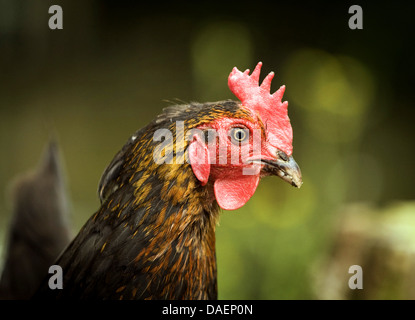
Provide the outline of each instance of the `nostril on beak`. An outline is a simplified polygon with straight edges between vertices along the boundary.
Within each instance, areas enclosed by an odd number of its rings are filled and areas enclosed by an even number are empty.
[[[288,161],[289,159],[289,158],[285,152],[278,150],[277,153],[278,157],[282,160],[284,161]]]

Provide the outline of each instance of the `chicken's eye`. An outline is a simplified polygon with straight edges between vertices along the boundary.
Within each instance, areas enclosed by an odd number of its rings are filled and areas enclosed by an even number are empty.
[[[238,144],[240,144],[248,140],[249,138],[249,130],[245,128],[235,127],[231,129],[230,129],[229,133],[232,143],[240,145]]]

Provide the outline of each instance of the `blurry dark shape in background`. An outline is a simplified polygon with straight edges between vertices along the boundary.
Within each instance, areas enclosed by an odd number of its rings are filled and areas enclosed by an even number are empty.
[[[4,195],[7,181],[30,166],[52,131],[58,132],[62,148],[65,152],[70,192],[73,201],[74,223],[77,230],[98,207],[97,184],[102,172],[119,148],[131,134],[154,118],[169,101],[211,101],[233,98],[226,84],[228,74],[234,66],[252,69],[257,61],[264,61],[263,73],[276,72],[275,90],[284,83],[294,132],[294,149],[303,172],[304,184],[300,191],[288,189],[272,180],[265,179],[254,197],[238,213],[224,212],[217,233],[218,281],[219,299],[285,299],[314,297],[314,286],[310,278],[315,260],[331,249],[332,233],[339,207],[360,200],[382,207],[391,202],[413,200],[415,116],[413,82],[415,70],[413,3],[403,1],[363,3],[363,30],[349,30],[348,24],[350,4],[315,1],[303,4],[272,1],[180,2],[93,1],[59,1],[55,3],[24,0],[2,0],[0,7],[0,148],[6,156],[0,157],[0,194]],[[48,29],[48,7],[53,4],[62,5],[64,19],[63,30]],[[10,200],[5,197],[0,200],[0,234],[3,241],[10,210]]]
[[[14,193],[14,209],[12,219],[7,231],[8,235],[6,253],[4,257],[5,264],[0,279],[0,299],[29,299],[33,294],[62,250],[68,245],[72,237],[69,223],[67,197],[64,183],[57,142],[50,142],[36,171],[25,175],[15,182]]]

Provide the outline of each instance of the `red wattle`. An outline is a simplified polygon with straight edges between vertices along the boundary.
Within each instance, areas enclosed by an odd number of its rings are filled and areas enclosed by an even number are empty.
[[[215,197],[220,207],[225,210],[235,210],[242,207],[252,196],[254,194],[257,187],[260,179],[259,175],[244,175],[232,179],[228,178],[220,179],[219,177],[214,184],[214,189]]]

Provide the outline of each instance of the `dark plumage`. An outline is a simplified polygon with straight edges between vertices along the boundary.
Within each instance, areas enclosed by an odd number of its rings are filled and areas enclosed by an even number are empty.
[[[153,161],[153,150],[161,142],[153,141],[154,132],[158,129],[165,128],[175,133],[175,121],[184,121],[187,130],[221,116],[246,117],[248,113],[239,107],[238,102],[226,101],[221,103],[185,105],[168,108],[150,124],[135,133],[116,156],[104,173],[100,183],[99,192],[102,202],[101,208],[92,216],[56,263],[64,269],[64,290],[50,290],[46,281],[36,297],[112,299],[217,299],[215,243],[215,230],[219,209],[212,194],[212,187],[202,187],[195,177],[188,163],[156,165]]]
[[[70,234],[65,193],[57,146],[53,141],[48,147],[36,171],[21,177],[15,184],[14,193],[14,210],[9,230],[4,266],[0,282],[0,299],[29,299],[37,289],[49,267],[55,260],[58,255],[70,241]]]

